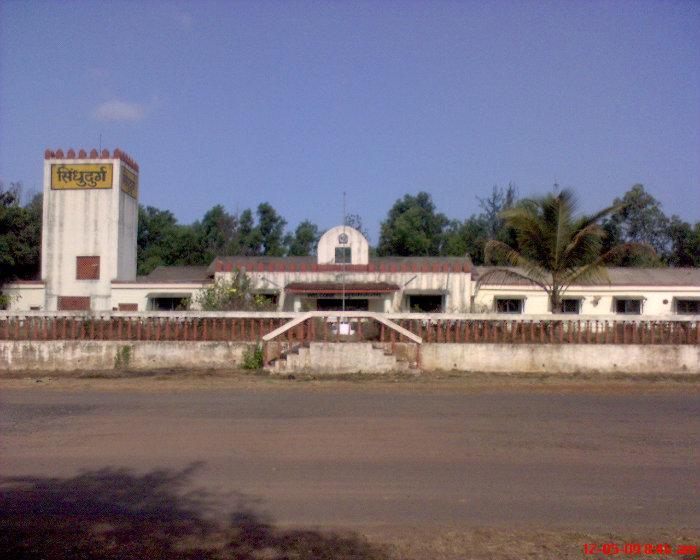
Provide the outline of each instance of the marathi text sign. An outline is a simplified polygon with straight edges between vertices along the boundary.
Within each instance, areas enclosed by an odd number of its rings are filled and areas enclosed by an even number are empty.
[[[138,198],[138,176],[126,167],[122,165],[121,170],[121,175],[120,186],[121,190],[132,197],[136,199]]]
[[[51,188],[56,190],[75,189],[107,189],[112,188],[113,174],[113,168],[112,164],[51,164]]]

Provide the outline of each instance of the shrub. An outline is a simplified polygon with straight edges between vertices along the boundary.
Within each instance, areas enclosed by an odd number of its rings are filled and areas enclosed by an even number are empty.
[[[252,370],[262,369],[264,358],[262,345],[257,345],[246,348],[243,355],[243,369]]]
[[[265,311],[274,308],[268,297],[260,294],[252,294],[251,289],[251,280],[244,272],[237,271],[228,279],[218,279],[213,284],[202,289],[195,295],[193,301],[200,306],[203,311],[235,311],[239,310],[252,311]]]

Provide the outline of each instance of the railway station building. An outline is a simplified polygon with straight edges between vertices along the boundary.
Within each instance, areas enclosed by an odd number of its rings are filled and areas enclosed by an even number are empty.
[[[5,286],[3,292],[10,296],[10,311],[165,311],[182,309],[202,288],[241,272],[249,276],[253,292],[265,297],[279,311],[331,310],[363,310],[375,312],[485,313],[541,315],[549,313],[548,297],[540,287],[495,277],[480,283],[478,279],[491,269],[473,265],[469,257],[371,257],[366,237],[349,226],[335,226],[324,233],[319,241],[315,257],[260,257],[220,256],[207,266],[160,266],[144,277],[136,274],[139,166],[129,155],[118,150],[45,151],[44,166],[41,277],[35,280],[14,282]],[[563,313],[590,315],[668,316],[700,314],[700,268],[637,269],[633,268],[609,268],[607,282],[570,287],[565,294]]]

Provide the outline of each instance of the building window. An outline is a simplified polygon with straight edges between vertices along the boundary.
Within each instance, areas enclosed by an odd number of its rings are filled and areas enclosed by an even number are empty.
[[[519,314],[523,312],[524,302],[522,299],[516,298],[497,298],[495,301],[495,309],[497,313],[506,313]]]
[[[171,297],[173,296],[164,296],[162,297],[150,297],[148,301],[148,309],[155,311],[164,311],[185,310],[189,309],[189,304],[190,298],[181,296]]]
[[[274,293],[256,293],[255,298],[256,304],[259,304],[264,309],[276,310],[278,303],[278,294]]]
[[[138,304],[136,303],[119,303],[118,306],[118,311],[138,311]]]
[[[90,311],[90,297],[74,296],[59,296],[57,299],[57,309],[60,311]]]
[[[408,298],[409,309],[411,312],[428,313],[441,313],[443,310],[443,295],[410,295]]]
[[[335,311],[343,309],[343,303],[342,299],[334,298],[318,298],[316,301],[316,307],[318,311]],[[369,300],[363,298],[346,299],[344,305],[346,311],[367,311],[369,308]]]
[[[676,314],[691,314],[693,315],[700,314],[700,300],[676,299]]]
[[[560,312],[564,314],[580,314],[581,301],[580,299],[568,298],[561,300],[561,307]]]
[[[620,298],[615,300],[615,312],[618,314],[624,314],[637,315],[641,314],[642,299],[626,299]]]
[[[76,259],[76,280],[96,280],[100,278],[100,256],[78,256]]]
[[[351,247],[335,247],[335,264],[351,264]]]

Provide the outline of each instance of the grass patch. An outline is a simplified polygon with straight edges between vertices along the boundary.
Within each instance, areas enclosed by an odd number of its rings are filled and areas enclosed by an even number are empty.
[[[115,358],[114,365],[114,369],[119,370],[127,370],[130,365],[132,354],[132,346],[126,345],[118,348]]]
[[[262,345],[258,345],[254,346],[249,346],[244,350],[242,367],[246,370],[258,370],[262,369],[264,360],[264,354]]]

